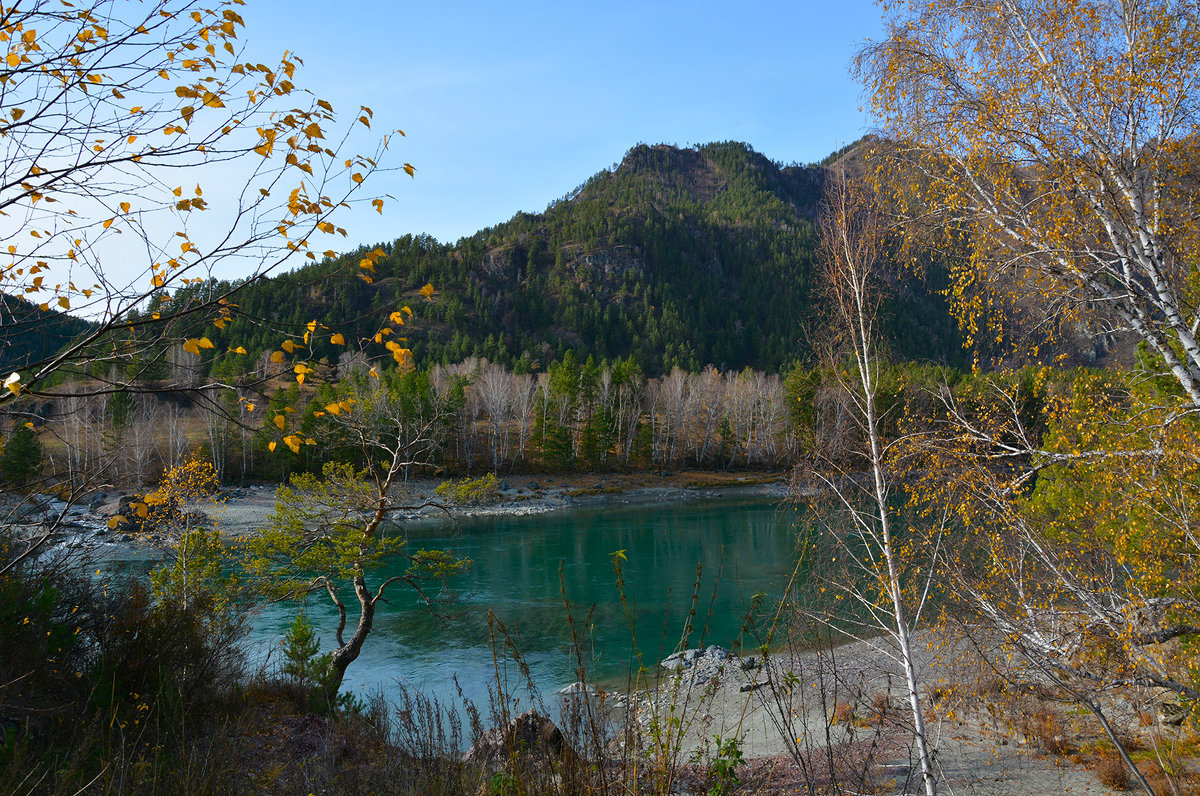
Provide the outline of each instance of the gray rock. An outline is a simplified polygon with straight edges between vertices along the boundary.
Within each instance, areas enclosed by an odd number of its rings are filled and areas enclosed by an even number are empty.
[[[660,662],[662,667],[679,674],[686,672],[688,681],[694,685],[703,685],[724,673],[730,661],[736,659],[729,650],[715,645],[702,649],[688,649],[674,654]]]
[[[558,690],[557,693],[560,696],[574,696],[580,694],[586,694],[589,696],[596,696],[599,692],[594,686],[585,684],[581,682],[577,681]]]

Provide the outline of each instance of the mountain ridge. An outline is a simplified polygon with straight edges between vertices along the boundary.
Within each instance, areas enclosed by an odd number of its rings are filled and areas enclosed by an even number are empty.
[[[224,328],[203,329],[215,346],[201,353],[201,371],[237,374],[280,345],[281,335],[301,337],[312,320],[329,332],[315,336],[305,358],[337,364],[350,348],[334,346],[328,338],[338,332],[349,342],[361,341],[369,354],[388,354],[374,335],[401,306],[410,305],[417,313],[402,332],[417,361],[425,365],[482,357],[522,372],[543,369],[571,350],[584,359],[631,361],[650,376],[678,367],[695,373],[710,363],[722,370],[756,369],[776,373],[811,354],[810,338],[819,334],[822,317],[817,287],[818,217],[828,166],[778,165],[745,143],[728,141],[684,148],[663,144],[634,146],[613,169],[604,169],[539,213],[518,212],[509,219],[448,244],[426,235],[407,235],[249,284],[238,293],[236,314]],[[932,266],[924,279],[907,274],[889,284],[884,313],[887,343],[899,357],[961,364],[964,357],[957,328],[938,289],[945,273]],[[168,358],[162,348],[127,366],[129,377],[154,378]],[[170,304],[176,312],[213,288],[196,283],[175,293]],[[380,249],[371,274],[359,267],[365,253]],[[422,302],[418,291],[428,283],[437,289],[437,301]],[[853,146],[833,155],[848,158]]]
[[[247,288],[240,301],[242,312],[268,327],[295,328],[314,318],[332,330],[367,338],[375,331],[354,318],[379,322],[428,282],[437,287],[439,300],[422,311],[406,332],[419,362],[452,362],[474,355],[523,368],[542,368],[569,349],[601,359],[633,359],[649,374],[677,367],[695,371],[710,363],[723,369],[748,367],[776,371],[808,351],[806,326],[815,322],[816,221],[828,168],[821,166],[780,166],[741,142],[722,142],[687,148],[642,144],[632,148],[614,170],[603,170],[540,213],[518,212],[510,219],[448,244],[410,234],[378,247],[385,252],[370,283],[358,279],[358,262],[370,246]],[[906,358],[950,360],[961,355],[957,332],[936,289],[909,278],[891,307],[893,345]],[[226,343],[254,350],[273,345],[240,321],[229,325]]]

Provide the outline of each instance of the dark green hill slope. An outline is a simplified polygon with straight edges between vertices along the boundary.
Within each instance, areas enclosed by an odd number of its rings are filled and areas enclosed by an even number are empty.
[[[633,147],[614,171],[603,171],[540,214],[523,214],[450,245],[411,235],[379,247],[385,251],[369,284],[359,278],[362,250],[251,286],[238,299],[243,317],[213,337],[218,352],[241,344],[253,355],[278,343],[279,328],[299,329],[312,318],[349,338],[369,336],[399,304],[413,304],[416,291],[429,282],[437,288],[438,300],[421,311],[407,333],[419,362],[451,362],[476,354],[509,365],[543,367],[569,349],[601,359],[633,358],[651,375],[678,366],[694,371],[710,363],[725,369],[756,368],[775,372],[804,353],[817,316],[813,288],[817,239],[814,223],[827,171],[822,167],[780,166],[742,143],[725,142],[684,149],[663,145]],[[958,360],[961,356],[956,330],[939,296],[926,284],[913,280],[897,286],[888,307],[894,349],[902,358]],[[335,358],[343,349],[316,347],[315,355]]]
[[[40,362],[58,352],[67,342],[93,328],[90,322],[50,309],[45,310],[21,297],[0,294],[0,370],[5,373],[27,367],[31,363]]]

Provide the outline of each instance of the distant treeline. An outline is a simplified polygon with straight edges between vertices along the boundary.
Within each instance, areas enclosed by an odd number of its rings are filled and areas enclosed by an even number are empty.
[[[213,388],[196,400],[173,393],[131,393],[70,397],[42,408],[41,432],[53,469],[79,483],[101,474],[128,485],[150,483],[193,450],[212,460],[224,482],[285,479],[292,471],[318,471],[326,461],[362,462],[349,412],[388,412],[412,430],[416,463],[408,475],[459,474],[697,468],[706,469],[780,468],[799,463],[819,449],[824,459],[853,456],[859,431],[845,393],[838,385],[845,369],[795,366],[781,374],[708,368],[693,374],[677,368],[663,376],[647,377],[631,359],[600,363],[568,353],[541,374],[520,373],[482,359],[406,372],[394,368],[373,374],[367,363],[343,357],[341,378],[310,388],[294,381],[265,395],[249,387]],[[910,363],[883,367],[880,398],[884,422],[891,425],[930,414],[936,392],[947,384],[969,405],[977,376],[938,366]],[[1014,384],[1034,402],[1067,373],[1059,370],[1033,379],[1031,367],[1011,375]],[[305,442],[294,451],[278,441],[286,434]]]

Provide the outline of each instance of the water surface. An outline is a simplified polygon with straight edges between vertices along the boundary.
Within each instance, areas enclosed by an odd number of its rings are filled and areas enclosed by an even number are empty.
[[[714,643],[729,647],[739,641],[752,595],[762,592],[769,607],[779,598],[795,566],[793,511],[772,500],[727,498],[700,502],[615,504],[529,516],[475,518],[457,525],[408,523],[403,529],[412,548],[444,548],[475,561],[471,571],[452,580],[435,617],[406,586],[395,587],[377,614],[375,627],[358,660],[348,669],[346,686],[360,692],[401,682],[443,699],[453,698],[455,673],[466,695],[486,705],[487,687],[499,670],[513,688],[523,681],[498,629],[501,622],[528,665],[535,685],[544,696],[579,678],[564,590],[577,635],[586,637],[583,656],[592,682],[624,683],[636,666],[633,638],[648,667],[679,647]],[[252,637],[261,655],[277,643],[298,608],[294,605],[273,605],[255,618]],[[328,601],[315,594],[305,609],[322,633],[323,650],[332,647],[336,615]],[[613,553],[624,551],[624,606],[613,569]],[[760,640],[742,636],[744,647],[756,647]],[[374,584],[399,570],[373,574]],[[692,631],[685,644],[681,639],[690,620]]]

